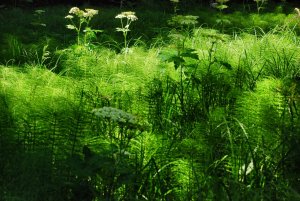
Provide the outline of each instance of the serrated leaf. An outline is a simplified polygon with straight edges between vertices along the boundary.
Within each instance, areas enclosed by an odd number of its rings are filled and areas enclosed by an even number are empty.
[[[185,57],[191,58],[194,59],[199,60],[198,54],[194,52],[196,51],[193,49],[185,49],[185,51],[180,54],[180,56]]]
[[[182,53],[181,55],[182,57],[186,57],[198,60],[199,58],[197,54],[195,53]]]
[[[102,33],[104,31],[102,30],[93,30],[94,33]]]
[[[233,69],[232,65],[227,62],[222,61],[218,61],[218,63],[219,63],[226,68],[226,69],[231,70]]]
[[[161,61],[165,62],[172,58],[173,57],[177,56],[177,52],[175,51],[169,50],[171,51],[164,51],[160,52],[158,56],[161,60]]]
[[[167,61],[171,62],[175,62],[174,63],[175,70],[177,70],[180,65],[184,62],[185,62],[183,58],[182,60],[182,58],[178,56],[175,56],[171,58]]]
[[[184,66],[187,68],[191,68],[189,69],[197,68],[198,65],[196,64],[189,64]]]
[[[226,5],[218,5],[217,8],[221,10],[228,8],[228,6]]]
[[[191,75],[191,79],[193,84],[196,85],[200,85],[201,84],[201,80],[197,77],[195,75]]]

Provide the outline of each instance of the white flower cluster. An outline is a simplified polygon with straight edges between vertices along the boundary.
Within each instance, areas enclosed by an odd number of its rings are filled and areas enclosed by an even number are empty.
[[[74,30],[72,29],[76,29],[77,28],[73,25],[68,24],[67,26],[66,24],[67,29]]]
[[[34,12],[39,15],[42,15],[40,14],[45,13],[45,10],[37,9],[39,10],[35,10]]]
[[[300,12],[299,8],[295,8],[294,10],[296,11],[297,17],[300,17]]]
[[[134,21],[138,20],[138,19],[135,14],[135,12],[129,11],[125,12],[123,12],[117,15],[115,18],[120,18],[118,19],[126,18],[132,21]]]
[[[79,28],[76,27],[73,22],[74,15],[80,18],[80,23],[84,22],[88,24],[90,20],[91,20],[93,16],[98,14],[98,10],[90,9],[85,9],[85,11],[81,10],[77,7],[73,7],[69,10],[69,14],[64,17],[72,22],[72,24],[70,24],[66,25],[67,29],[75,30],[80,31]]]
[[[72,7],[69,12],[70,14],[74,14],[77,15],[82,11],[77,7]]]
[[[71,15],[68,15],[64,17],[67,19],[73,19],[75,17]]]
[[[83,17],[90,18],[94,17],[93,16],[98,14],[98,10],[90,9],[85,9],[86,12],[83,13]]]
[[[74,15],[78,16],[79,18],[83,17],[84,18],[92,18],[93,16],[98,14],[98,10],[92,9],[85,9],[85,11],[81,10],[77,7],[72,7],[69,12],[69,14],[74,14],[72,15],[67,15],[65,18],[68,19],[72,19],[75,17],[73,15]]]

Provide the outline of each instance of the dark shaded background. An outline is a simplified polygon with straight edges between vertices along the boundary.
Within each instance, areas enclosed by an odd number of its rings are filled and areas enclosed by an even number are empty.
[[[55,5],[59,4],[76,5],[81,5],[85,4],[96,5],[116,5],[116,6],[120,5],[120,2],[122,1],[124,4],[129,3],[131,4],[134,3],[136,4],[144,2],[160,3],[165,2],[169,2],[169,0],[6,0],[2,0],[0,4],[19,6],[36,6]],[[214,1],[215,0],[186,0],[185,3],[195,3],[208,4]],[[229,4],[230,3],[256,3],[252,0],[230,0]],[[269,2],[277,2],[275,3],[284,2],[288,2],[299,3],[299,0],[285,0],[287,1],[279,0],[269,0]]]

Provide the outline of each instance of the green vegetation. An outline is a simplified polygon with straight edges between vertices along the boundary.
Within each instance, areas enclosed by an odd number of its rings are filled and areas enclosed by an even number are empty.
[[[194,200],[217,201],[300,201],[300,122],[299,103],[300,91],[299,10],[287,7],[267,8],[267,1],[256,1],[258,7],[253,7],[251,11],[244,10],[247,2],[241,5],[231,5],[228,0],[219,0],[217,7],[189,7],[183,2],[174,0],[161,5],[148,3],[138,5],[133,12],[129,9],[86,7],[75,8],[55,6],[37,10],[31,9],[10,8],[1,10],[0,17],[0,201],[93,201]]]

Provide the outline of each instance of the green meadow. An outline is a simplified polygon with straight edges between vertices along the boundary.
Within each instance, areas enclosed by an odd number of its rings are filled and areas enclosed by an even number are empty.
[[[300,16],[291,4],[270,4],[265,5],[245,3],[233,4],[221,0],[216,8],[201,4],[173,1],[145,2],[135,5],[97,7],[88,5],[76,7],[71,6],[23,7],[6,7],[0,9],[0,201],[203,201],[300,201]]]

